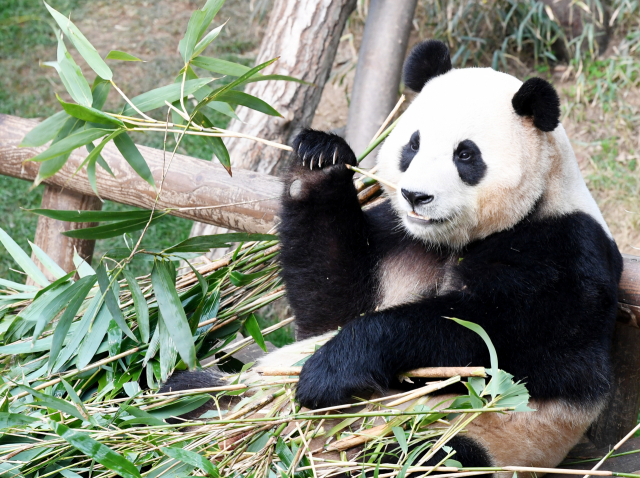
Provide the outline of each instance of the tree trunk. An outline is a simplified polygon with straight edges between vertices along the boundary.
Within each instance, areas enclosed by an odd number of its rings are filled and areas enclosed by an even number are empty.
[[[346,130],[346,139],[357,155],[363,152],[397,102],[399,95],[399,88],[406,51],[417,0],[405,0],[401,2],[394,0],[371,0],[359,53]],[[377,152],[373,151],[361,164],[366,167],[372,167],[375,163]]]
[[[241,121],[232,121],[228,129],[279,142],[289,144],[299,129],[310,125],[321,97],[323,88],[330,73],[341,35],[348,17],[356,5],[356,0],[276,0],[270,15],[270,19],[257,60],[257,64],[279,56],[279,60],[265,70],[264,74],[283,74],[301,79],[313,85],[281,81],[256,82],[248,85],[245,91],[264,100],[282,114],[283,118],[276,118],[245,108],[240,108],[238,112]],[[249,140],[232,138],[225,141],[231,157],[233,167],[253,170],[278,176],[285,168],[290,153]],[[217,233],[217,227],[195,222],[190,236]]]

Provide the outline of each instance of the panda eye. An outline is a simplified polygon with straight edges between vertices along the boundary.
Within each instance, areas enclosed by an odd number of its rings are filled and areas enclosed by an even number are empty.
[[[413,143],[410,144],[410,149],[415,152],[417,152],[419,148],[419,144]]]
[[[458,156],[459,159],[465,161],[471,159],[471,153],[468,151],[464,150],[459,153]]]

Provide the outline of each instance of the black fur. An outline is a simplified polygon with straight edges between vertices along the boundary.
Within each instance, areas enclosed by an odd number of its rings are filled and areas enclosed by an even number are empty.
[[[176,371],[159,390],[159,393],[215,387],[224,385],[226,383],[220,379],[221,375],[219,371],[211,369],[188,371]],[[181,420],[170,418],[166,420],[169,423],[178,423],[187,420],[191,421],[196,420],[203,414],[209,410],[217,409],[213,400],[210,400],[196,409],[180,416]]]
[[[553,86],[545,80],[540,78],[531,78],[525,81],[512,100],[512,104],[517,114],[521,116],[529,116],[533,117],[533,122],[536,127],[542,131],[547,132],[553,131],[558,125],[560,121],[560,100]]]
[[[454,257],[460,259],[454,273],[465,288],[444,295],[425,297],[418,302],[375,312],[377,290],[376,265],[393,249],[421,246],[425,257],[437,254],[403,236],[402,230],[394,231],[398,217],[386,206],[365,213],[360,209],[350,175],[301,170],[298,164],[286,179],[287,187],[298,178],[305,183],[304,199],[295,199],[284,193],[281,227],[283,277],[302,337],[341,327],[341,331],[304,364],[297,389],[297,399],[310,408],[338,405],[372,390],[387,389],[399,373],[423,366],[490,365],[486,346],[476,334],[445,318],[450,316],[472,321],[484,327],[497,349],[500,367],[527,383],[532,398],[557,398],[583,403],[601,399],[609,391],[610,360],[609,351],[616,312],[618,284],[622,261],[617,248],[594,219],[580,212],[555,218],[537,219],[533,213],[515,227],[470,244]],[[314,151],[333,145],[332,136],[315,135]],[[444,250],[439,255],[443,262],[450,255]]]
[[[453,155],[453,161],[457,168],[459,176],[464,183],[473,186],[477,185],[482,179],[486,173],[487,166],[483,160],[479,147],[472,141],[467,139],[459,143]]]
[[[400,169],[402,173],[406,171],[419,150],[420,146],[420,133],[417,129],[412,135],[408,143],[403,147],[401,155],[400,164]]]
[[[404,67],[404,82],[405,86],[416,92],[420,92],[428,81],[435,77],[446,73],[452,69],[451,61],[448,47],[443,42],[435,40],[428,40],[418,44],[412,49],[405,62]]]

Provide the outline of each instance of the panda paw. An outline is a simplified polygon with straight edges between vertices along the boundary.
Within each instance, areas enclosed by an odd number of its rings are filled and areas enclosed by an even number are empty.
[[[306,361],[302,369],[296,389],[296,398],[301,405],[311,409],[323,408],[353,402],[352,396],[357,396],[361,397],[379,387],[373,384],[370,378],[349,366],[348,361],[342,359],[339,354],[331,354],[332,350],[327,350],[325,345]],[[340,362],[341,366],[335,367]]]
[[[335,134],[309,129],[305,129],[298,134],[293,143],[293,148],[296,155],[296,162],[299,167],[308,168],[310,171],[330,168],[334,166],[343,166],[339,169],[346,169],[343,165],[348,164],[353,166],[357,165],[356,157],[352,150],[344,139]]]

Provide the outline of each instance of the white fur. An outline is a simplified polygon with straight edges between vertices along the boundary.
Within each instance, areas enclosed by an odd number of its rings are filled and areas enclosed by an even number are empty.
[[[512,227],[528,214],[538,199],[543,198],[541,209],[544,215],[554,215],[583,210],[596,219],[608,233],[607,227],[581,176],[571,145],[562,126],[550,133],[544,133],[534,126],[531,119],[517,116],[510,101],[523,83],[517,79],[489,68],[468,68],[453,70],[429,81],[404,114],[397,126],[384,143],[378,156],[379,174],[385,179],[400,186],[395,190],[385,187],[394,207],[409,233],[428,242],[461,248],[468,242]],[[475,186],[466,185],[460,178],[453,160],[453,153],[458,144],[468,138],[478,145],[487,168],[484,178]],[[415,213],[435,219],[445,219],[445,223],[422,225],[406,219],[411,206],[401,195],[401,188],[433,195],[433,201],[416,209]],[[406,172],[400,172],[399,165],[402,149],[416,130],[420,130],[420,148]]]

